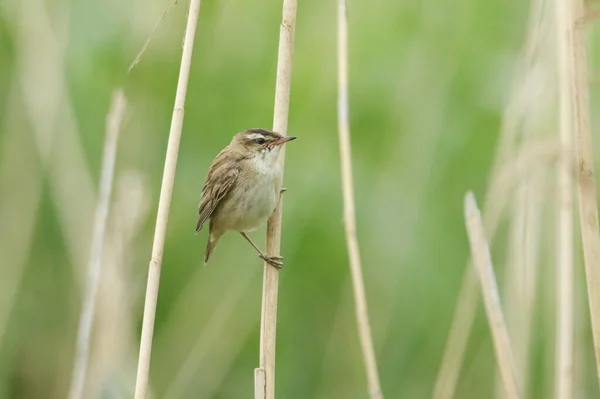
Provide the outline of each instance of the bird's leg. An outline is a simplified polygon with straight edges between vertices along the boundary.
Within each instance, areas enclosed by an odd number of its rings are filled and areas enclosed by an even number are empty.
[[[268,263],[275,268],[280,269],[283,267],[282,257],[275,255],[272,256],[264,254],[253,241],[245,232],[240,232],[243,237],[247,240],[258,253],[260,258]]]

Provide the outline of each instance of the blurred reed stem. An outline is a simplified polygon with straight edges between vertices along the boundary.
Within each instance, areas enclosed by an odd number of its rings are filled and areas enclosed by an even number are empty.
[[[132,265],[137,263],[132,255],[136,253],[136,240],[144,231],[150,204],[149,195],[144,176],[138,169],[123,170],[115,176],[114,193],[107,230],[103,261],[102,274],[97,295],[97,303],[94,319],[94,338],[85,385],[86,398],[97,398],[104,397],[115,398],[132,397],[134,386],[130,383],[134,377],[136,356],[135,336],[137,319],[134,315],[132,303],[139,295],[138,284],[132,281]]]
[[[531,357],[531,336],[538,282],[540,243],[540,234],[542,223],[540,215],[543,208],[542,197],[547,189],[543,173],[545,168],[540,165],[540,161],[525,163],[515,169],[524,178],[517,182],[513,195],[509,239],[508,258],[505,269],[506,277],[504,281],[503,294],[507,324],[515,355],[514,359],[520,391],[525,395],[529,386]],[[533,138],[547,131],[538,125],[547,116],[544,112],[548,110],[549,102],[540,98],[532,103],[524,124],[524,139],[519,153],[527,153],[535,143]],[[498,383],[497,397],[504,398],[501,379]]]
[[[357,325],[364,364],[366,371],[368,386],[369,398],[383,399],[372,338],[358,243],[355,212],[352,170],[349,113],[348,60],[348,34],[346,0],[338,0],[337,18],[338,22],[337,43],[338,75],[338,124],[343,195],[345,231],[353,289]]]
[[[539,159],[534,162],[523,163],[517,166],[517,175],[525,176],[517,182],[512,202],[512,211],[510,217],[510,224],[508,256],[505,269],[506,277],[504,281],[503,294],[509,334],[515,355],[514,359],[520,391],[526,396],[530,383],[530,369],[532,354],[531,339],[537,293],[541,236],[543,220],[540,216],[545,204],[544,197],[547,189],[544,168]],[[553,57],[546,39],[537,48],[537,56],[531,68],[535,72],[526,84],[527,91],[521,141],[518,150],[519,157],[531,152],[541,141],[548,140],[548,136],[556,149],[553,159],[557,161],[560,150],[557,139],[548,133],[546,122],[553,106],[553,87],[550,83],[553,77]],[[550,36],[551,25],[548,12],[544,12],[536,30],[539,37]],[[504,397],[501,380],[498,380],[498,397]]]
[[[535,58],[540,39],[539,29],[543,15],[544,0],[532,0],[530,4],[528,31],[518,58],[515,72],[511,86],[511,91],[509,100],[503,114],[498,143],[490,177],[490,183],[485,197],[483,219],[484,230],[488,234],[489,240],[493,241],[496,232],[506,203],[506,183],[499,178],[500,172],[509,164],[508,160],[515,151],[519,129],[519,125],[524,116],[526,93],[526,84],[532,72],[531,68]],[[438,399],[449,399],[454,397],[469,337],[477,310],[478,294],[476,277],[469,260],[465,270],[449,335],[445,346],[444,353],[434,387],[433,398]],[[498,198],[495,194],[502,195]]]
[[[501,218],[509,201],[509,197],[516,186],[520,185],[522,179],[527,179],[530,173],[535,173],[537,169],[555,162],[560,153],[559,148],[553,143],[540,142],[531,144],[522,150],[518,156],[505,160],[501,168],[497,169],[495,178],[491,182],[486,198],[486,211],[483,215],[483,225],[488,234],[491,242],[499,227]],[[476,275],[473,270],[467,269],[464,274],[460,293],[441,365],[434,388],[433,398],[437,399],[452,398],[454,395],[471,328],[474,320],[478,302],[478,296]],[[467,266],[472,267],[470,260]]]
[[[88,274],[84,293],[84,298],[81,310],[77,338],[77,345],[69,395],[69,399],[77,399],[83,397],[84,388],[87,371],[90,348],[90,339],[95,310],[95,305],[101,274],[102,256],[104,247],[106,227],[113,184],[115,163],[120,130],[126,105],[126,100],[122,90],[118,89],[113,94],[110,110],[107,117],[107,126],[96,210],[92,239],[92,244],[88,266]]]
[[[586,40],[585,17],[583,0],[573,0],[571,4],[574,18],[577,23],[571,37],[571,43],[569,57],[569,64],[573,71],[570,81],[571,92],[575,122],[575,145],[578,164],[577,183],[579,202],[579,212],[589,305],[597,371],[600,381],[600,233],[598,227],[598,217],[596,183],[594,173],[593,144],[590,125],[590,113]]]
[[[40,166],[40,176],[48,180],[52,201],[57,209],[60,225],[65,237],[65,242],[77,279],[84,280],[84,270],[81,266],[86,264],[89,257],[90,237],[93,222],[91,217],[96,201],[95,183],[89,168],[78,130],[73,103],[65,72],[64,55],[67,47],[69,23],[65,23],[65,31],[59,35],[53,28],[49,5],[40,0],[28,0],[9,17],[18,22],[19,29],[17,35],[20,46],[18,53],[18,83],[22,91],[25,118],[30,121]],[[41,47],[44,49],[44,57],[39,56]],[[50,97],[43,96],[39,93],[47,93]],[[30,26],[37,26],[33,31]]]
[[[180,70],[173,113],[170,130],[160,194],[155,232],[152,251],[152,257],[150,262],[144,309],[135,393],[135,399],[145,399],[147,393],[154,325],[159,287],[161,266],[173,187],[184,115],[184,109],[196,30],[201,0],[191,0],[186,29]]]
[[[275,368],[278,286],[279,270],[265,262],[264,267],[262,299],[260,341],[259,367],[255,369],[254,389],[256,399],[273,399],[275,395]],[[282,21],[280,27],[273,126],[273,130],[283,135],[287,134],[293,54],[297,4],[297,0],[283,0]],[[281,194],[278,204],[267,223],[266,248],[266,254],[280,254],[283,197]],[[285,146],[281,151],[279,161],[283,169],[285,161]]]
[[[465,219],[471,250],[471,256],[480,281],[483,299],[495,349],[497,362],[505,390],[507,399],[518,399],[519,397],[515,366],[514,365],[512,351],[504,316],[502,310],[499,295],[488,243],[486,239],[480,213],[473,194],[470,190],[465,197]]]
[[[562,154],[557,168],[556,231],[556,304],[557,314],[556,318],[555,357],[556,361],[555,370],[555,395],[557,399],[569,399],[573,397],[573,376],[574,296],[574,226],[572,166],[573,139],[572,102],[570,88],[570,83],[573,79],[573,71],[569,59],[573,34],[572,30],[574,22],[569,0],[555,0],[555,12],[556,50],[559,117],[559,129],[558,134],[560,141]]]

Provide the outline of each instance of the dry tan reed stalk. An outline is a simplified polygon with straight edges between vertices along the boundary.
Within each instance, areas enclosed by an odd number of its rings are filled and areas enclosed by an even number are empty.
[[[348,37],[346,0],[338,0],[338,41],[337,45],[338,71],[338,125],[340,145],[340,155],[343,193],[345,230],[354,295],[356,318],[360,342],[368,384],[369,398],[383,399],[371,333],[359,249],[355,216],[354,193],[352,171],[349,114],[348,61]]]
[[[517,182],[512,203],[512,215],[510,216],[509,255],[505,269],[506,275],[503,292],[505,311],[510,337],[513,344],[515,364],[520,390],[525,393],[529,384],[530,366],[531,327],[534,319],[533,314],[537,294],[540,246],[540,233],[543,220],[540,215],[544,203],[542,199],[547,190],[545,175],[545,166],[552,166],[559,158],[560,147],[556,138],[545,139],[547,132],[547,116],[552,110],[553,102],[553,89],[549,83],[553,77],[553,67],[545,60],[550,46],[544,45],[539,48],[540,57],[533,66],[535,73],[532,79],[530,100],[526,107],[527,112],[523,122],[523,139],[520,144],[518,159],[522,159],[527,161],[515,163],[515,173],[524,177]],[[550,164],[540,157],[545,150],[554,162]],[[501,381],[498,380],[497,388],[498,397],[504,397]],[[543,24],[543,32],[547,32],[551,26],[545,17]],[[530,156],[540,151],[540,156]],[[542,146],[547,142],[547,147]]]
[[[89,233],[92,229],[92,221],[90,215],[94,214],[95,192],[94,184],[79,137],[76,121],[71,103],[63,59],[68,40],[68,31],[63,32],[59,37],[54,29],[45,2],[38,0],[24,0],[23,5],[15,8],[15,14],[9,14],[10,19],[16,21],[19,28],[18,39],[20,45],[17,54],[17,80],[22,92],[25,116],[30,121],[36,148],[40,162],[40,175],[48,179],[51,196],[65,237],[66,245],[72,265],[76,265],[75,274],[83,280],[84,269],[79,267],[87,263],[89,248]],[[44,57],[40,57],[40,47],[44,49]],[[49,96],[39,96],[44,92]]]
[[[476,277],[469,260],[463,277],[455,311],[440,367],[432,395],[433,399],[449,399],[454,397],[455,392],[472,325],[474,320],[478,304],[478,291]],[[493,239],[497,227],[493,226],[496,228],[490,229],[486,228],[490,235],[490,240]],[[484,219],[484,225],[489,225],[490,223]],[[487,217],[488,213],[484,213],[484,218]]]
[[[572,104],[570,86],[573,76],[572,66],[569,60],[573,33],[573,21],[572,12],[569,0],[555,0],[555,4],[558,89],[559,121],[559,137],[563,154],[560,159],[557,171],[556,228],[556,258],[557,262],[556,281],[556,297],[557,305],[555,355],[556,360],[555,373],[555,394],[557,399],[569,399],[573,397],[573,373],[574,299],[574,241],[573,180],[571,170],[572,166],[573,138]]]
[[[516,184],[516,188],[513,200],[510,232],[509,255],[506,267],[506,277],[504,287],[505,312],[509,331],[509,335],[512,341],[515,355],[514,359],[520,391],[526,392],[529,381],[531,330],[535,302],[539,264],[540,232],[542,220],[540,216],[542,191],[545,189],[543,175],[544,168],[538,162],[529,162],[516,171],[525,177]],[[530,136],[541,131],[530,126],[525,128],[526,139],[520,152],[526,152],[531,142]],[[541,111],[532,109],[528,115],[526,125],[532,125],[539,121],[542,115]],[[500,379],[497,385],[497,397],[504,397],[502,382]]]
[[[575,123],[575,143],[578,165],[577,183],[579,202],[579,211],[588,296],[597,370],[598,376],[600,381],[600,233],[598,227],[598,217],[596,183],[594,174],[593,143],[591,134],[590,121],[588,75],[585,23],[578,24],[571,37],[569,60],[573,73],[570,83]],[[571,1],[573,15],[575,20],[581,20],[584,16],[584,6],[581,0]]]
[[[495,183],[498,170],[503,168],[506,160],[514,150],[517,138],[518,126],[524,115],[525,106],[524,101],[528,78],[531,73],[530,69],[535,57],[536,50],[539,45],[540,35],[538,31],[541,24],[542,12],[544,0],[533,0],[531,3],[527,36],[519,55],[516,69],[511,86],[511,95],[503,115],[500,131],[500,138],[492,168],[490,183],[490,187],[485,197],[483,221],[485,229],[491,241],[494,237],[501,215],[500,211],[505,205],[490,193],[494,190],[494,185],[501,187]],[[450,399],[454,397],[457,383],[469,336],[474,320],[477,307],[478,293],[476,285],[476,277],[469,262],[465,270],[452,323],[437,378],[434,386],[433,399]]]
[[[479,297],[476,276],[469,259],[464,273],[454,315],[437,378],[434,386],[433,399],[449,399],[454,397],[457,383],[468,340],[475,316]],[[510,184],[504,176],[516,176],[512,173],[507,173],[500,175],[499,171],[503,169],[517,171],[505,166],[504,159],[508,154],[513,143],[517,121],[512,118],[518,117],[510,111],[513,107],[509,106],[507,110],[507,122],[506,133],[501,133],[501,143],[494,163],[491,181],[485,201],[484,206],[483,222],[485,230],[489,236],[490,242],[494,238],[508,199],[506,189]]]
[[[94,185],[79,138],[78,130],[65,77],[64,56],[68,41],[68,15],[63,7],[50,13],[45,2],[37,0],[24,0],[7,11],[10,19],[14,20],[20,45],[16,54],[17,76],[14,83],[22,92],[22,103],[17,114],[31,126],[39,166],[34,172],[40,182],[47,177],[51,196],[61,228],[64,233],[67,251],[76,276],[76,284],[81,281],[82,291],[89,249],[92,218],[96,196]],[[29,199],[22,202],[20,210],[25,211],[29,206]],[[35,158],[20,150],[20,155],[30,161]],[[28,187],[28,173],[24,173],[22,183]],[[21,218],[20,223],[25,227],[29,222],[29,218]],[[31,161],[29,167],[22,170],[32,171]],[[43,49],[44,57],[40,57],[40,49]]]
[[[523,361],[526,361],[527,353],[520,353],[518,349],[523,349],[520,345],[524,337],[524,325],[529,321],[524,319],[524,313],[522,309],[526,307],[524,276],[526,268],[525,255],[527,249],[527,245],[525,237],[527,231],[529,178],[519,182],[513,193],[507,213],[509,225],[507,259],[505,266],[505,276],[502,297],[504,301],[504,308],[509,336],[514,346],[515,352],[514,364],[519,379],[518,383],[521,389],[526,388],[526,370],[523,366]],[[496,372],[495,391],[495,397],[499,399],[504,398],[504,386],[501,376]]]
[[[15,14],[10,16],[18,27],[18,40],[20,44],[17,59],[18,71],[16,80],[21,88],[24,103],[21,107],[31,126],[40,166],[37,175],[41,178],[47,177],[52,198],[65,237],[66,247],[77,277],[83,277],[89,249],[89,233],[92,229],[91,217],[96,200],[94,186],[80,142],[68,88],[63,60],[68,38],[68,23],[64,23],[65,13],[53,14],[51,19],[45,3],[38,0],[25,0],[21,6],[15,8]],[[61,28],[57,29],[51,22],[57,16],[61,21]],[[44,57],[40,57],[40,49],[44,49]],[[22,219],[21,223],[27,223],[27,219]]]
[[[558,146],[551,142],[539,142],[531,145],[520,152],[517,157],[507,159],[495,168],[494,175],[486,195],[485,212],[483,216],[483,224],[491,242],[494,237],[514,186],[534,170],[533,166],[546,165],[558,159]],[[454,317],[451,327],[440,369],[434,388],[433,399],[448,399],[454,396],[462,361],[477,308],[478,292],[476,275],[469,261],[465,271]]]
[[[519,395],[511,346],[501,305],[490,253],[483,226],[480,213],[473,194],[470,190],[465,197],[465,221],[471,249],[471,256],[480,281],[482,295],[493,340],[496,354],[496,358],[506,394],[507,399],[518,399]]]
[[[85,287],[83,303],[81,309],[77,337],[76,351],[69,394],[69,399],[77,399],[83,397],[84,388],[90,350],[90,340],[95,310],[95,304],[101,275],[102,255],[104,247],[106,226],[113,183],[115,163],[120,130],[126,106],[126,100],[122,90],[118,89],[113,94],[110,110],[107,117],[107,123],[103,157],[92,239],[92,245],[88,265],[88,274]]]
[[[553,159],[555,152],[550,147],[538,153],[539,147],[524,157],[522,153],[513,161],[509,161],[509,156],[514,150],[517,138],[518,124],[522,117],[520,109],[522,102],[519,84],[523,85],[525,78],[517,74],[514,85],[516,90],[505,111],[495,160],[493,164],[490,182],[484,206],[483,224],[491,240],[493,240],[508,201],[508,194],[514,183],[511,179],[518,179],[522,177],[519,173],[528,164],[541,159],[546,160]],[[456,307],[439,372],[435,383],[433,395],[433,399],[449,399],[454,396],[462,363],[466,349],[470,332],[474,321],[479,297],[476,275],[469,260],[466,266],[458,298]]]
[[[261,316],[259,367],[255,369],[255,399],[273,399],[275,395],[275,364],[278,285],[279,270],[265,262],[264,269]],[[286,136],[288,121],[292,66],[297,4],[297,0],[283,0],[282,21],[280,27],[274,111],[273,130]],[[282,195],[277,206],[267,223],[266,254],[280,254],[283,197]],[[279,161],[283,169],[285,159],[285,146],[281,151]]]
[[[192,0],[188,17],[179,76],[173,113],[170,130],[160,194],[155,232],[152,251],[152,257],[150,261],[145,301],[135,393],[135,399],[145,399],[148,388],[148,383],[154,325],[159,288],[161,266],[173,187],[184,115],[184,109],[192,57],[195,36],[201,0]]]
[[[541,216],[543,193],[547,188],[543,168],[539,168],[528,175],[524,205],[525,211],[523,261],[524,269],[522,274],[523,280],[520,285],[522,290],[521,296],[523,300],[520,308],[516,304],[515,309],[520,315],[516,318],[521,321],[515,336],[514,351],[519,354],[515,357],[516,366],[520,376],[520,392],[525,392],[530,382],[530,367],[532,355],[532,329],[535,319],[534,315],[536,299],[538,294],[538,282],[540,266],[541,234],[543,221]]]
[[[136,252],[135,241],[144,228],[150,206],[149,195],[143,175],[136,169],[124,171],[115,176],[114,193],[107,230],[101,281],[97,296],[97,305],[94,318],[94,348],[91,352],[88,371],[86,377],[84,394],[85,398],[98,398],[103,395],[113,397],[124,397],[113,392],[120,381],[125,382],[127,397],[133,396],[133,387],[130,383],[135,370],[134,347],[134,336],[136,317],[134,317],[132,304],[137,295],[137,288],[132,290],[132,268]],[[114,393],[107,394],[106,389]]]
[[[551,164],[559,158],[559,146],[552,141],[542,141],[531,143],[515,157],[506,159],[495,171],[495,177],[492,181],[488,190],[486,205],[486,212],[483,216],[483,225],[491,240],[492,240],[498,228],[501,217],[504,213],[514,186],[521,184],[522,179],[528,179],[530,173],[535,173],[536,169]],[[478,291],[476,275],[473,270],[466,270],[464,276],[455,314],[446,347],[442,364],[434,390],[433,397],[436,399],[451,398],[454,393],[471,326],[474,318],[477,307]],[[467,266],[472,267],[469,262]]]

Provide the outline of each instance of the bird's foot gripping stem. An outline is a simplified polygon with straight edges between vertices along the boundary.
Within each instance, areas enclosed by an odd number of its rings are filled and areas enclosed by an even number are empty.
[[[266,262],[272,266],[278,269],[284,268],[283,267],[283,257],[274,255],[270,255],[260,254],[258,256]]]

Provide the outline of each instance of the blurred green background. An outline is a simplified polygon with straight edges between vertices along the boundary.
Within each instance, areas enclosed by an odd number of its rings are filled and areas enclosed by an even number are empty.
[[[113,90],[122,86],[129,102],[120,141],[86,393],[89,398],[129,398],[133,392],[146,280],[163,165],[179,67],[187,1],[181,0],[168,16],[138,66],[128,74],[127,69],[163,11],[167,1],[2,0],[0,10],[0,398],[65,398],[68,392],[102,157],[106,116]],[[526,35],[529,3],[518,1],[349,1],[350,106],[357,223],[371,321],[382,386],[386,398],[431,398],[468,255],[462,208],[464,192],[473,189],[481,205],[518,54]],[[197,206],[208,165],[236,132],[253,127],[271,128],[281,1],[202,1],[163,264],[150,375],[152,398],[246,398],[253,393],[253,371],[258,364],[262,264],[245,241],[235,234],[225,235],[205,268],[202,264],[207,232],[194,236]],[[336,5],[334,1],[300,0],[298,10],[288,133],[300,137],[287,147],[282,247],[286,265],[280,275],[276,389],[278,398],[367,398],[366,381],[358,344],[343,225],[336,109]],[[456,398],[486,398],[495,394],[495,359],[483,309],[480,305],[457,389]],[[546,398],[553,394],[553,296],[540,297],[533,325],[529,397]],[[598,397],[584,286],[578,289],[578,314],[576,386],[578,399]],[[540,286],[552,291],[553,254],[542,256]],[[506,241],[501,235],[493,251],[501,279]],[[542,252],[551,250],[553,233],[548,231]],[[264,247],[264,228],[252,235]],[[578,262],[578,282],[584,277]]]

